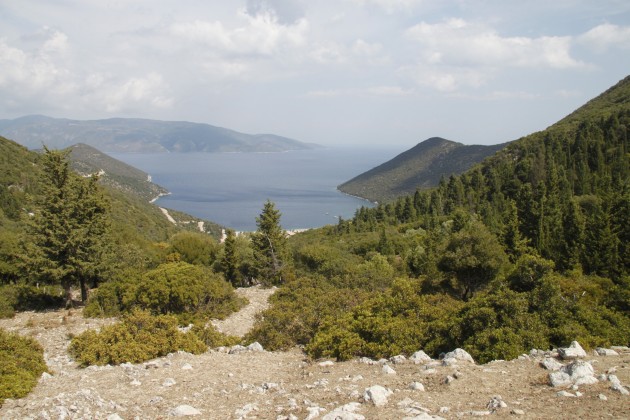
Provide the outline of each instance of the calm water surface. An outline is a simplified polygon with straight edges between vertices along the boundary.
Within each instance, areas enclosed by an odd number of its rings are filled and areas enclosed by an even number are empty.
[[[284,229],[311,228],[336,223],[339,216],[350,219],[358,207],[372,205],[367,201],[345,195],[336,190],[336,186],[367,170],[390,159],[401,151],[392,149],[364,149],[360,151],[347,149],[317,149],[279,153],[191,153],[111,154],[116,158],[151,174],[153,182],[161,185],[170,191],[171,195],[159,198],[156,203],[160,206],[182,211],[240,231],[251,231],[256,229],[255,220],[267,199],[273,201],[282,214],[281,222]]]

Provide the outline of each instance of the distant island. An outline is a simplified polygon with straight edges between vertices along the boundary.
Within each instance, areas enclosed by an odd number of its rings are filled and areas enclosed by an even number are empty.
[[[178,121],[164,121],[145,119],[117,118],[98,120],[77,120],[53,118],[39,115],[32,115],[9,120],[0,120],[0,135],[10,138],[31,149],[37,149],[45,145],[52,148],[62,149],[80,143],[95,147],[107,153],[117,153],[178,152],[182,153],[197,152],[219,153],[224,152],[279,152],[317,148],[316,144],[304,142],[272,134],[247,134],[207,124]]]

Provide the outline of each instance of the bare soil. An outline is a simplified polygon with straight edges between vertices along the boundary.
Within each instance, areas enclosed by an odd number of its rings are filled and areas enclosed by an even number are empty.
[[[244,352],[229,355],[228,349],[214,349],[197,356],[180,352],[144,364],[80,368],[66,352],[70,337],[90,328],[98,328],[115,320],[84,319],[80,310],[39,313],[19,313],[12,319],[0,320],[0,327],[36,338],[43,346],[52,376],[44,375],[31,394],[19,400],[8,400],[0,410],[1,419],[62,419],[162,419],[174,417],[176,406],[188,405],[199,411],[195,418],[212,419],[290,419],[323,418],[336,408],[352,402],[351,411],[331,417],[342,419],[391,419],[418,418],[425,413],[446,418],[454,418],[490,415],[496,418],[512,417],[573,419],[588,418],[630,418],[630,397],[612,390],[608,381],[578,387],[581,396],[569,397],[556,395],[563,389],[576,396],[576,389],[550,387],[548,380],[549,372],[540,366],[540,359],[526,358],[510,361],[496,361],[480,366],[461,362],[458,366],[443,366],[437,362],[429,366],[408,361],[398,364],[387,362],[396,374],[383,373],[382,363],[366,364],[358,360],[320,365],[321,361],[311,361],[297,348],[284,352]],[[255,313],[264,308],[271,291],[263,289],[242,289],[238,292],[248,297],[251,305],[217,325],[223,332],[242,336],[254,321]],[[630,353],[623,353],[619,356],[590,356],[586,358],[594,367],[596,375],[613,371],[624,385],[630,385]],[[380,385],[392,391],[387,404],[378,408],[363,399],[364,390],[374,385]],[[508,407],[488,411],[487,405],[493,397],[499,395]],[[413,382],[422,382],[426,391],[412,390],[408,385]],[[447,384],[447,376],[458,377]]]

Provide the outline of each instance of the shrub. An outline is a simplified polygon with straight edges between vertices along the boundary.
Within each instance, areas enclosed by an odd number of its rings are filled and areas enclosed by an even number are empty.
[[[34,339],[20,336],[0,329],[0,407],[6,398],[21,398],[27,395],[36,385],[41,374],[47,370],[43,355],[43,349]]]
[[[16,285],[11,284],[0,286],[0,318],[10,318],[14,316],[15,311],[38,310],[56,309],[64,306],[65,302],[63,291],[60,286],[46,286],[40,287],[22,284]]]
[[[84,312],[85,316],[115,316],[136,308],[149,311],[154,314],[177,314],[183,323],[187,323],[198,317],[209,317],[222,318],[244,306],[245,300],[237,297],[231,285],[220,276],[207,268],[182,262],[175,262],[162,265],[142,275],[132,274],[128,277],[104,284],[91,297]]]
[[[82,366],[111,364],[115,365],[126,362],[138,363],[181,350],[195,354],[200,354],[206,351],[207,347],[197,334],[181,332],[178,328],[178,322],[176,317],[167,315],[153,316],[147,311],[134,310],[129,314],[125,315],[119,324],[104,327],[100,332],[89,330],[73,338],[70,345],[69,351]]]

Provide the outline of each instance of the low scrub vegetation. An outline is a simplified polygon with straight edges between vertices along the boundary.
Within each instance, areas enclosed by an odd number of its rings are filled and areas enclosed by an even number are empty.
[[[20,398],[26,396],[36,385],[41,375],[48,370],[44,360],[42,348],[34,339],[20,336],[0,329],[0,407],[7,398]]]
[[[194,354],[200,354],[206,351],[209,346],[229,345],[234,343],[235,339],[219,333],[211,327],[195,326],[188,332],[179,331],[177,318],[170,315],[152,315],[147,311],[135,310],[123,316],[121,322],[113,325],[104,327],[100,332],[89,330],[73,338],[70,347],[70,351],[82,366],[111,364],[116,365],[126,362],[138,363],[179,351],[184,351]]]

